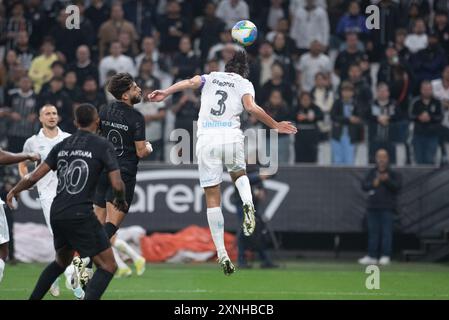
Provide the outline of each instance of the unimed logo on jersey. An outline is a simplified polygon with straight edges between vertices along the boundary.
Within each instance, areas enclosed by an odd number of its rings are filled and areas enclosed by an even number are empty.
[[[199,185],[199,175],[197,170],[168,170],[146,171],[137,173],[137,182],[133,204],[130,209],[130,212],[143,213],[156,213],[163,208],[167,207],[171,212],[180,214],[185,213],[204,213],[206,209],[205,206],[203,189]],[[271,220],[287,195],[290,188],[288,184],[273,180],[267,180],[263,182],[266,190],[274,192],[274,196],[270,199],[264,212],[264,217],[266,221]],[[223,209],[234,214],[237,210],[232,202],[232,196],[234,192],[234,187],[231,182],[230,175],[223,175],[222,196]]]

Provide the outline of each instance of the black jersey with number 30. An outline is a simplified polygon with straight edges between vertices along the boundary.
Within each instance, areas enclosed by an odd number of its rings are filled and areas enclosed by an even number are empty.
[[[119,169],[119,167],[112,144],[102,137],[86,131],[78,130],[76,133],[56,145],[50,152],[45,161],[52,170],[57,170],[58,183],[57,194],[52,204],[51,211],[51,219],[72,219],[85,217],[92,214],[93,202],[93,198],[100,173],[104,170],[108,172],[114,171]]]
[[[122,174],[127,174],[135,176],[137,172],[137,167],[139,160],[136,153],[135,141],[145,141],[145,121],[143,115],[138,111],[124,103],[119,101],[114,101],[106,107],[101,110],[100,115],[101,124],[100,122],[101,135],[109,140],[114,146]]]

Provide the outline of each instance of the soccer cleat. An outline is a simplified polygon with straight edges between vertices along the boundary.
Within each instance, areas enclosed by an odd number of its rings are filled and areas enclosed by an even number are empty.
[[[378,263],[377,259],[373,258],[369,256],[366,256],[358,260],[358,263],[364,265],[374,265]]]
[[[229,257],[226,256],[219,259],[219,263],[222,267],[224,274],[228,276],[234,273],[235,271],[235,266],[234,266],[229,258]]]
[[[143,257],[141,257],[134,261],[134,263],[136,270],[137,275],[140,276],[145,272],[146,262],[145,258]]]
[[[244,216],[243,227],[243,232],[245,236],[249,236],[254,232],[256,223],[255,218],[255,210],[253,205],[251,204],[244,204],[243,207]]]
[[[128,277],[132,275],[132,270],[128,267],[124,268],[118,268],[115,274],[115,278],[117,278]]]
[[[389,265],[391,262],[391,261],[390,257],[386,256],[382,256],[379,261],[379,264],[383,266]]]
[[[72,275],[71,282],[71,287],[76,298],[80,300],[84,299],[84,291],[82,288],[82,281],[86,281],[86,275],[85,266],[81,258],[77,256],[73,258],[72,263],[74,267],[74,271]]]
[[[49,290],[50,294],[54,297],[58,297],[60,295],[59,278],[57,278],[53,284],[51,286]]]

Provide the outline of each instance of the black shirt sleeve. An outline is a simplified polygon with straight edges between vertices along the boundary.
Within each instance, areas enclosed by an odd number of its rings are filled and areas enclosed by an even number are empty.
[[[62,142],[60,142],[52,148],[52,149],[45,160],[45,162],[50,168],[50,169],[54,171],[57,170],[57,157],[58,153],[61,148]]]
[[[110,142],[106,141],[104,141],[104,152],[102,152],[102,159],[101,157],[106,172],[111,172],[117,170],[119,170],[119,166],[115,151],[113,146]]]
[[[135,122],[134,141],[144,141],[146,140],[145,131],[145,121],[143,115],[139,112],[137,112],[135,118]]]

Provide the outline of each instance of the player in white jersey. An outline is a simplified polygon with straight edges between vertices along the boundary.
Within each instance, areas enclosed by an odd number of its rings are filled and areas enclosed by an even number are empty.
[[[8,254],[9,231],[5,214],[3,204],[4,206],[4,202],[0,199],[0,283],[3,277],[3,273],[5,266],[5,262]],[[28,160],[33,161],[37,161],[41,159],[39,155],[35,153],[24,153],[16,154],[7,152],[0,149],[0,165],[5,165],[18,163],[22,161]]]
[[[71,135],[63,131],[57,126],[58,122],[58,112],[55,106],[48,104],[43,106],[42,106],[39,112],[39,121],[41,122],[42,128],[39,133],[27,139],[24,145],[23,152],[31,152],[38,153],[43,161],[55,145]],[[39,196],[39,201],[42,208],[46,224],[52,234],[52,229],[50,223],[50,211],[53,200],[56,195],[58,180],[56,173],[57,172],[51,171],[36,183]],[[19,163],[19,172],[22,178],[28,174],[27,160]],[[50,289],[50,293],[54,296],[59,296],[60,292],[59,285],[59,280],[57,279]],[[65,274],[69,285],[73,271],[73,267],[68,267]]]
[[[198,122],[198,138],[196,150],[199,168],[200,184],[204,189],[206,198],[208,223],[217,252],[219,262],[226,276],[235,272],[235,268],[230,260],[224,245],[224,220],[221,208],[221,202],[220,185],[222,181],[223,164],[225,165],[242,199],[244,212],[243,231],[246,236],[251,235],[255,228],[254,208],[249,180],[246,175],[246,166],[244,152],[244,137],[240,128],[240,116],[244,109],[255,116],[255,118],[280,133],[295,134],[298,130],[289,122],[277,122],[255,103],[255,96],[253,84],[246,79],[249,72],[246,52],[236,52],[233,58],[226,64],[225,72],[215,72],[181,81],[164,90],[157,90],[149,94],[149,100],[158,102],[177,92],[188,89],[198,89],[202,88],[201,103]]]

